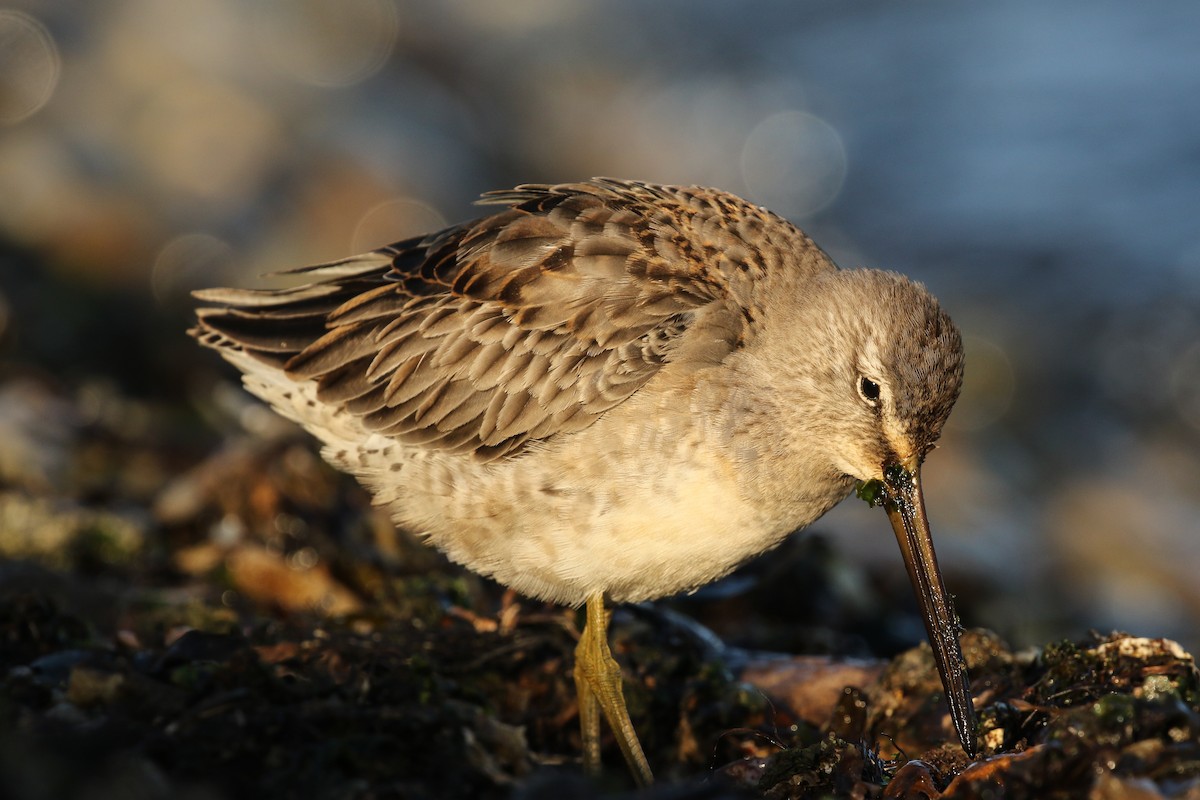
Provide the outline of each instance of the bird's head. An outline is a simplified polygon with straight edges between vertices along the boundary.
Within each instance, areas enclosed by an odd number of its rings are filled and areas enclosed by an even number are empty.
[[[822,348],[833,355],[819,370],[830,403],[844,412],[835,416],[831,449],[837,468],[860,481],[885,480],[889,469],[899,464],[915,469],[934,446],[958,396],[963,376],[963,354],[961,337],[953,322],[924,287],[897,274],[873,270],[843,270],[817,279],[827,299],[820,303],[821,335],[835,346]]]
[[[925,288],[897,274],[872,270],[844,270],[822,274],[813,280],[812,291],[793,322],[811,326],[793,347],[791,375],[799,402],[821,411],[806,414],[810,447],[816,444],[832,462],[830,468],[858,481],[858,496],[885,509],[895,532],[924,620],[958,733],[967,752],[974,754],[974,714],[958,638],[959,626],[936,561],[922,493],[920,467],[937,440],[959,394],[963,372],[962,340],[957,328]]]

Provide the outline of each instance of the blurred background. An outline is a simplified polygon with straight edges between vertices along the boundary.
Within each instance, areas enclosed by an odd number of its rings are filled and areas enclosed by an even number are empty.
[[[1200,646],[1200,48],[1200,6],[1190,0],[973,3],[809,2],[336,0],[23,1],[0,6],[0,481],[8,535],[29,515],[29,498],[111,511],[137,524],[171,480],[215,449],[220,438],[202,411],[237,384],[232,371],[186,338],[194,287],[253,283],[261,273],[340,257],[470,217],[477,194],[523,182],[563,182],[599,175],[722,187],[767,206],[805,228],[841,265],[892,268],[927,283],[967,336],[968,364],[964,395],[924,476],[940,559],[966,624],[993,627],[1018,647],[1111,627]],[[907,603],[910,591],[884,514],[849,500],[814,528],[842,568],[839,593],[850,604],[865,583]],[[167,446],[136,451],[114,479],[81,444],[98,425],[118,440],[158,439]]]

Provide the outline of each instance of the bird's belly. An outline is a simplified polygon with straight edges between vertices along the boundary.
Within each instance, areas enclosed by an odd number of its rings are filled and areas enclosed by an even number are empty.
[[[734,486],[700,469],[688,469],[689,475],[674,474],[661,480],[636,480],[627,475],[608,481],[579,483],[549,480],[511,487],[503,493],[506,501],[488,503],[488,498],[478,495],[466,505],[483,514],[465,513],[462,501],[423,516],[431,543],[459,562],[525,594],[567,604],[579,604],[592,594],[601,591],[613,600],[634,602],[693,589],[721,576],[749,558],[777,544],[789,530],[767,530],[757,512],[739,496]]]
[[[559,448],[545,449],[496,465],[470,465],[458,458],[420,455],[388,478],[390,485],[403,487],[388,506],[400,525],[423,535],[453,560],[528,595],[566,604],[580,604],[597,591],[616,601],[638,601],[694,589],[725,574],[748,559],[780,543],[790,531],[810,521],[791,510],[768,510],[738,483],[746,478],[713,430],[712,415],[669,413],[634,407],[629,418],[591,427]]]

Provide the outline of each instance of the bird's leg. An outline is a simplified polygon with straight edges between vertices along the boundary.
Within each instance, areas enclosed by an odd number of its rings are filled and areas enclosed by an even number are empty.
[[[620,668],[612,656],[607,639],[608,618],[604,606],[603,595],[596,593],[587,600],[585,626],[575,652],[574,676],[577,690],[585,770],[591,774],[596,774],[600,771],[599,716],[601,710],[613,731],[618,744],[637,783],[644,786],[653,783],[653,776],[628,714],[624,698]]]
[[[598,699],[592,688],[592,684],[586,676],[583,653],[589,632],[589,627],[585,621],[584,631],[577,646],[574,673],[580,722],[584,769],[589,775],[598,776],[601,770],[600,751],[600,709]]]

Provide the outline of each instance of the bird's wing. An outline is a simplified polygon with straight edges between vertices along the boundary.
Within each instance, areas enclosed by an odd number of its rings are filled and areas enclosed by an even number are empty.
[[[483,202],[508,206],[495,215],[340,262],[293,271],[313,280],[308,286],[281,290],[207,290],[196,295],[213,306],[199,309],[195,337],[215,348],[235,348],[283,371],[292,381],[315,380],[319,401],[358,417],[366,428],[424,448],[468,452],[485,461],[518,452],[528,443],[585,427],[630,396],[675,357],[716,364],[741,343],[748,317],[734,297],[764,264],[757,240],[779,225],[789,237],[801,233],[770,213],[721,192],[600,180],[560,186],[529,185],[485,196]]]

